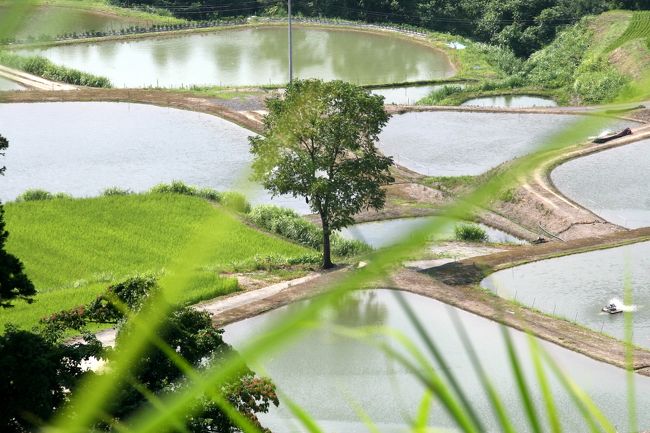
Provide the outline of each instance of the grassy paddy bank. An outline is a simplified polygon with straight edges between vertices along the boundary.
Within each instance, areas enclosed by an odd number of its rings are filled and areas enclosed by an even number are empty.
[[[27,274],[36,285],[38,293],[32,306],[17,302],[15,307],[4,312],[0,320],[0,326],[9,323],[30,327],[47,314],[81,305],[90,301],[110,284],[139,273],[161,273],[191,237],[194,228],[200,224],[210,224],[213,228],[209,235],[214,239],[214,250],[207,263],[196,263],[197,269],[207,269],[200,272],[185,293],[184,302],[191,303],[223,295],[238,290],[236,279],[219,276],[218,269],[229,269],[254,257],[269,256],[291,258],[307,256],[314,251],[260,232],[246,225],[228,211],[201,198],[170,194],[142,194],[82,199],[62,199],[5,204],[7,227],[10,233],[7,250],[24,261]]]

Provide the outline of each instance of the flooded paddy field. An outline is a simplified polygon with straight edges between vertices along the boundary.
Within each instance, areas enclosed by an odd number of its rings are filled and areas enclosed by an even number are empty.
[[[19,84],[15,82],[2,77],[0,77],[0,91],[26,90],[25,89],[25,87],[24,87]]]
[[[460,105],[464,106],[485,107],[520,108],[543,107],[556,107],[558,104],[551,99],[542,97],[525,95],[504,95],[502,96],[482,97],[469,100]]]
[[[38,188],[54,192],[63,192],[76,196],[96,196],[106,188],[114,186],[140,192],[157,184],[180,180],[188,184],[223,190],[237,189],[248,193],[253,203],[271,203],[292,208],[301,213],[309,211],[304,201],[286,197],[272,199],[262,188],[247,181],[252,158],[249,152],[248,138],[251,132],[217,117],[206,114],[139,104],[95,102],[71,103],[0,104],[0,131],[11,142],[4,161],[7,168],[0,197],[3,201],[12,200],[27,189]]]
[[[631,288],[632,299],[630,308],[633,312],[634,342],[640,346],[650,349],[650,243],[646,242],[621,247],[590,252],[536,262],[496,272],[480,283],[500,296],[518,301],[547,313],[556,315],[578,323],[596,331],[605,333],[620,339],[624,339],[624,319],[623,314],[610,315],[601,311],[602,307],[610,303],[612,299],[617,299],[616,303],[621,304],[625,298],[625,285]]]
[[[322,327],[307,330],[301,339],[262,361],[265,371],[283,392],[310,414],[324,431],[366,432],[367,428],[353,408],[358,405],[382,432],[403,432],[416,415],[424,390],[415,377],[373,345],[345,337],[336,332],[338,327],[359,328],[369,326],[386,326],[400,331],[410,338],[422,351],[426,352],[415,330],[389,289],[355,293],[348,301],[337,306],[336,311],[327,312]],[[450,314],[457,314],[469,334],[478,356],[504,402],[510,420],[517,431],[530,431],[513,377],[499,325],[486,319],[452,308],[434,300],[405,292],[405,298],[439,348],[486,427],[484,431],[493,432],[499,431],[492,411],[450,318]],[[573,380],[588,393],[620,431],[626,431],[627,409],[625,371],[548,343],[539,342]],[[225,329],[225,339],[236,347],[243,344],[259,332],[301,308],[305,301],[229,325]],[[564,427],[571,432],[589,432],[567,393],[555,380],[551,380],[552,392]],[[533,394],[534,404],[541,408],[543,401],[534,373],[526,336],[518,331],[511,332]],[[284,403],[278,408],[261,417],[263,424],[275,431],[300,431]],[[641,409],[650,405],[650,378],[636,377],[636,391],[640,429],[647,429],[650,425],[650,412]],[[428,426],[446,428],[454,426],[439,404],[433,404]],[[390,346],[402,352],[397,342],[391,342]],[[374,337],[374,343],[385,341],[384,337]],[[543,431],[551,429],[545,425]]]
[[[77,8],[52,6],[40,6],[30,11],[27,23],[21,28],[16,36],[17,39],[25,39],[29,37],[37,38],[43,36],[51,37],[74,33],[92,32],[97,31],[103,32],[116,31],[138,25],[143,26],[152,25],[147,21]],[[0,18],[8,10],[6,6],[0,6]]]
[[[379,147],[384,153],[395,157],[396,162],[419,173],[432,176],[445,176],[478,175],[504,162],[531,152],[544,144],[544,140],[579,118],[579,116],[536,114],[448,112],[415,112],[393,116],[381,134]]]
[[[288,76],[287,57],[287,30],[283,27],[249,27],[229,30],[133,40],[119,40],[58,46],[37,50],[22,50],[20,54],[39,54],[56,63],[110,78],[115,87],[178,87],[196,85],[214,85],[229,86],[285,84]],[[340,79],[358,84],[377,84],[447,78],[456,72],[445,54],[422,43],[394,35],[346,30],[297,27],[294,31],[294,77],[302,78]]]
[[[564,194],[608,221],[629,228],[637,228],[650,226],[650,191],[647,180],[650,164],[650,139],[638,142],[572,160],[556,168],[551,174],[551,178],[556,187]]]
[[[422,227],[427,223],[431,221],[431,217],[419,217],[417,218],[404,218],[371,222],[356,224],[342,230],[341,235],[345,238],[363,241],[375,248],[382,248],[399,242],[408,237],[409,233]],[[481,224],[475,224],[484,229],[488,237],[488,242],[503,243],[524,243],[521,240],[500,230]],[[442,240],[454,238],[454,224],[450,223],[443,234],[439,238]]]

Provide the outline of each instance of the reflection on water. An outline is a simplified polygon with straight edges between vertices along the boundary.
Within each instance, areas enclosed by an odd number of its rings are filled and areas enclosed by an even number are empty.
[[[28,188],[40,188],[55,192],[65,192],[77,196],[95,196],[107,187],[116,186],[139,192],[159,183],[181,180],[189,184],[224,190],[236,188],[247,190],[252,196],[254,202],[268,203],[271,199],[261,188],[246,181],[251,159],[248,142],[249,131],[219,118],[206,114],[139,104],[99,103],[60,103],[0,104],[0,131],[11,142],[5,158],[7,170],[0,196],[1,200],[12,200]],[[308,210],[303,200],[285,197],[272,200],[274,204],[290,207],[302,213]],[[33,126],[37,119],[38,127]]]
[[[551,99],[541,97],[522,95],[502,95],[504,96],[485,97],[468,100],[461,105],[465,106],[490,107],[522,108],[535,107],[556,107],[557,103]]]
[[[263,360],[263,367],[282,391],[314,417],[324,431],[367,432],[354,409],[357,404],[366,412],[382,432],[403,432],[417,412],[424,389],[413,375],[369,344],[341,336],[338,326],[387,326],[402,332],[424,351],[416,332],[388,289],[354,293],[350,305],[339,306],[335,312],[326,312],[324,325],[317,329],[309,328],[298,342]],[[499,431],[489,405],[473,371],[468,357],[451,323],[449,313],[452,308],[431,299],[411,294],[404,295],[445,357],[490,433]],[[539,342],[578,384],[585,389],[621,431],[626,431],[626,396],[624,371],[544,342]],[[513,379],[499,327],[494,322],[454,309],[469,332],[478,356],[503,399],[510,419],[517,431],[527,432],[530,428],[522,416],[524,410]],[[300,308],[305,303],[297,303],[226,327],[225,339],[239,348],[251,337]],[[554,396],[567,432],[589,432],[564,391],[553,381]],[[534,376],[525,335],[513,330],[514,342],[522,358],[536,406],[541,407],[543,403]],[[274,431],[300,431],[285,405],[262,417],[264,424]],[[636,381],[638,408],[648,407],[650,403],[650,378],[638,377]],[[434,403],[428,424],[433,427],[449,427],[453,425],[438,403]],[[639,410],[640,428],[647,429],[650,425],[650,411]],[[373,341],[380,344],[385,339],[377,337]],[[393,341],[390,346],[399,347]]]
[[[556,168],[551,175],[553,182],[562,193],[609,221],[628,228],[637,228],[650,226],[650,192],[647,181],[650,164],[650,139],[572,160]]]
[[[569,125],[581,117],[568,115],[497,113],[437,112],[421,112],[393,116],[380,136],[380,149],[389,155],[394,156],[397,163],[422,174],[433,176],[448,176],[477,175],[511,159],[522,156],[535,150],[556,132]]]
[[[108,41],[100,43],[68,45],[33,51],[57,63],[108,77],[116,87],[139,87],[146,86],[179,87],[183,85],[221,85],[225,86],[279,84],[287,82],[287,31],[280,27],[263,27],[221,31],[169,37],[158,37],[128,41]],[[370,84],[437,79],[453,76],[453,69],[445,54],[421,44],[387,34],[377,34],[344,30],[329,30],[310,28],[296,28],[294,32],[294,69],[296,78],[340,79],[360,84]]]
[[[425,217],[418,218],[405,218],[356,224],[340,231],[343,238],[360,240],[365,242],[375,248],[382,248],[399,242],[408,238],[409,233],[422,227],[432,219]],[[522,243],[522,241],[515,237],[497,229],[481,224],[477,224],[485,230],[488,237],[488,242],[507,243]],[[454,237],[454,224],[448,224],[439,239],[449,239]]]
[[[0,77],[0,91],[19,90],[25,90],[25,88],[19,84],[7,79]]]
[[[420,100],[428,95],[433,91],[445,86],[443,85],[423,85],[421,86],[410,86],[373,89],[370,93],[381,95],[385,97],[384,104],[394,104],[415,105]]]
[[[19,40],[31,36],[36,38],[43,35],[50,36],[57,36],[69,33],[80,33],[90,31],[99,31],[104,32],[122,29],[137,25],[144,26],[152,25],[146,21],[112,15],[97,13],[81,9],[51,6],[41,6],[31,11],[27,21],[16,36]],[[0,17],[7,12],[7,6],[0,6]]]
[[[638,311],[633,313],[634,323],[634,340],[637,345],[650,348],[650,242],[638,244],[536,262],[498,272],[483,280],[482,285],[507,298],[515,298],[520,302],[530,305],[545,312],[558,315],[577,322],[594,330],[601,331],[618,338],[624,338],[624,315],[611,315],[601,312],[601,308],[610,302],[612,298],[624,299],[624,287],[628,278],[633,290],[633,304],[638,305]]]

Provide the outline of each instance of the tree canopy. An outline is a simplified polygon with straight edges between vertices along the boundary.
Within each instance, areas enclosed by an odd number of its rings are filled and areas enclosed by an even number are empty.
[[[266,100],[269,113],[265,118],[263,135],[250,138],[253,161],[254,177],[275,195],[290,194],[296,197],[304,197],[312,210],[320,215],[323,231],[323,267],[331,268],[330,234],[354,222],[353,216],[365,209],[380,209],[385,204],[385,191],[380,187],[394,181],[388,169],[393,165],[392,158],[381,155],[376,146],[378,135],[389,119],[383,104],[383,98],[354,85],[340,81],[324,82],[320,80],[306,80],[291,82],[283,96]]]

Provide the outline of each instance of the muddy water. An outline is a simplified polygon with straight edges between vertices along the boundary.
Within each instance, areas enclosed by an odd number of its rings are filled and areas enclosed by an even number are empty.
[[[364,223],[354,225],[341,231],[341,235],[346,238],[360,240],[365,242],[375,248],[382,248],[399,242],[404,239],[408,238],[409,233],[420,228],[425,224],[430,221],[430,218],[404,218]],[[477,224],[485,230],[488,237],[488,242],[509,243],[522,243],[522,241],[515,237],[504,232],[481,224]],[[441,239],[454,239],[454,225],[451,223],[439,237]]]
[[[622,314],[612,315],[601,312],[601,308],[612,298],[624,299],[626,281],[629,281],[633,296],[633,304],[638,305],[638,310],[633,313],[634,325],[634,340],[636,344],[650,349],[650,243],[641,243],[632,245],[553,259],[532,263],[495,273],[483,281],[482,285],[507,298],[515,298],[520,302],[530,305],[547,313],[555,314],[577,322],[594,330],[601,331],[618,338],[624,338],[624,318]]]
[[[533,151],[544,143],[545,138],[571,124],[577,116],[499,113],[435,112],[421,112],[393,116],[380,136],[380,147],[383,152],[395,157],[395,161],[419,173],[434,176],[478,175],[506,161]]]
[[[136,87],[149,86],[176,87],[192,85],[221,85],[228,86],[278,84],[286,83],[288,75],[287,34],[285,27],[261,27],[230,30],[162,38],[158,37],[131,41],[109,41],[100,43],[61,46],[33,52],[42,55],[57,63],[108,77],[116,87]],[[445,54],[422,44],[390,34],[378,34],[345,30],[329,30],[313,28],[296,28],[294,35],[294,75],[300,78],[340,79],[360,84],[372,84],[437,79],[452,76],[454,71]]]
[[[556,168],[551,175],[553,182],[560,191],[569,197],[607,220],[628,228],[636,228],[650,226],[650,190],[648,186],[648,176],[650,164],[650,139],[572,160]]]
[[[71,33],[80,33],[90,31],[111,31],[138,25],[145,26],[152,24],[146,21],[106,14],[95,13],[87,10],[63,7],[49,6],[41,6],[31,11],[26,22],[16,36],[19,39],[25,39],[31,36],[35,38],[42,36],[56,36]],[[0,6],[0,17],[7,13],[7,6]]]
[[[19,84],[7,79],[0,77],[0,91],[20,90],[24,90],[25,88]]]
[[[503,96],[485,97],[468,100],[461,105],[465,106],[486,107],[524,108],[535,107],[556,107],[557,103],[551,99],[541,97],[524,95],[505,95]]]
[[[322,328],[308,330],[303,338],[262,361],[264,368],[283,392],[315,418],[323,430],[359,433],[368,431],[353,408],[356,404],[363,409],[382,432],[399,432],[407,430],[409,419],[415,419],[424,389],[413,375],[373,346],[335,334],[337,327],[387,326],[405,333],[425,353],[416,332],[388,289],[358,293],[334,312],[327,313]],[[450,319],[450,312],[454,311],[468,330],[482,365],[503,399],[510,420],[518,432],[527,432],[531,429],[522,416],[524,412],[512,375],[499,327],[493,322],[417,295],[405,294],[406,298],[446,359],[476,411],[485,424],[487,433],[501,431],[494,420],[492,412]],[[626,430],[626,392],[624,371],[547,343],[540,343],[561,366],[595,401],[621,432]],[[300,309],[304,303],[298,303],[226,327],[225,339],[238,347],[276,321]],[[589,431],[564,390],[553,380],[553,395],[566,431],[579,433]],[[540,409],[543,404],[534,375],[525,335],[512,330],[514,342],[522,358],[535,401]],[[639,376],[636,380],[640,429],[650,428],[650,412],[642,409],[650,406],[650,379]],[[299,431],[285,405],[263,417],[263,423],[274,431]],[[440,403],[434,402],[429,419],[429,427],[452,427],[452,423],[442,409]],[[543,431],[549,431],[548,426],[543,426]],[[377,342],[385,341],[377,336]]]
[[[28,188],[40,188],[53,192],[64,192],[77,196],[96,196],[106,187],[117,186],[139,192],[159,183],[181,180],[189,184],[224,190],[236,188],[249,193],[254,202],[269,203],[271,198],[259,187],[246,182],[251,159],[248,142],[249,131],[219,118],[205,114],[138,104],[98,103],[62,103],[0,104],[0,131],[11,142],[3,163],[7,168],[6,176],[2,179],[1,200],[12,200]],[[303,201],[287,198],[278,198],[271,202],[305,212],[307,208]]]

